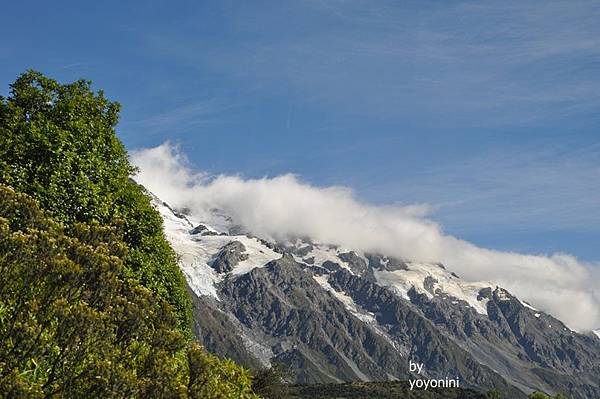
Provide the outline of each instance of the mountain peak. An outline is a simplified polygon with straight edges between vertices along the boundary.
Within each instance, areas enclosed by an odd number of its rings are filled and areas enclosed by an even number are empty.
[[[197,220],[155,198],[154,203],[164,219],[165,233],[180,258],[180,266],[195,297],[196,333],[209,349],[248,365],[284,363],[291,369],[296,382],[327,382],[409,379],[408,360],[424,363],[430,378],[452,376],[463,381],[464,386],[482,389],[500,388],[516,399],[535,388],[550,392],[562,390],[577,398],[600,396],[600,385],[591,377],[599,372],[600,341],[572,331],[560,321],[522,301],[505,289],[490,282],[470,282],[464,280],[440,263],[424,263],[318,242],[308,237],[300,237],[279,241],[237,228],[232,217],[217,211],[218,228],[208,220]],[[208,319],[204,316],[208,310],[212,316]],[[573,378],[578,373],[586,378]]]

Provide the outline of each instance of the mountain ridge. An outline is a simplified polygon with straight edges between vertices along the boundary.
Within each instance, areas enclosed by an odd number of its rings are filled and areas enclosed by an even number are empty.
[[[408,359],[424,363],[427,377],[458,376],[464,386],[483,390],[498,388],[517,399],[536,389],[552,392],[564,391],[576,398],[600,397],[600,369],[593,362],[600,357],[600,340],[571,330],[560,321],[513,296],[507,291],[490,283],[467,283],[440,264],[423,264],[316,243],[306,238],[279,242],[248,235],[226,215],[219,213],[219,229],[195,220],[154,197],[154,203],[164,219],[166,235],[180,257],[180,264],[194,297],[195,333],[209,349],[250,366],[282,363],[294,370],[293,378],[295,382],[310,383],[409,379],[414,376],[407,369]]]

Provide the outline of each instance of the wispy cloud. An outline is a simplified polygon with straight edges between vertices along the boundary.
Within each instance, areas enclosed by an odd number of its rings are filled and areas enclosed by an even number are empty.
[[[375,180],[369,173],[377,173],[377,179],[394,182],[382,190],[378,182],[372,187],[362,186],[362,193],[383,202],[392,202],[400,197],[406,201],[425,201],[434,205],[435,215],[457,230],[475,233],[489,230],[489,226],[499,229],[550,230],[581,230],[596,229],[600,224],[600,196],[597,185],[600,180],[600,143],[584,148],[573,149],[553,148],[525,148],[491,152],[468,158],[448,165],[427,167],[400,175],[382,171],[364,171],[363,180]]]
[[[242,86],[274,91],[290,89],[303,98],[327,104],[344,112],[360,113],[381,118],[420,118],[421,123],[436,125],[483,126],[539,124],[561,117],[593,112],[600,104],[600,75],[596,72],[600,57],[600,9],[594,1],[504,2],[439,2],[423,4],[351,1],[308,1],[287,7],[292,10],[266,12],[259,15],[244,7],[226,11],[232,39],[224,46],[211,46],[195,39],[173,46],[177,39],[166,36],[157,45],[170,55],[235,76]],[[277,23],[284,11],[291,21],[283,34],[265,35],[267,27]]]
[[[80,62],[71,62],[73,63],[69,63],[61,65],[56,69],[60,70],[64,70],[77,69],[85,66],[87,64]]]
[[[210,178],[204,174],[193,172],[185,162],[185,156],[167,142],[159,147],[133,152],[132,159],[141,171],[136,180],[163,199],[175,206],[187,206],[197,217],[210,220],[210,209],[219,208],[231,215],[237,222],[256,234],[280,239],[307,235],[317,241],[334,244],[365,251],[381,253],[417,261],[441,261],[468,280],[485,280],[495,282],[536,306],[557,316],[574,328],[585,330],[600,327],[600,277],[598,270],[570,255],[536,256],[485,249],[444,233],[439,225],[425,217],[426,208],[421,206],[399,207],[379,207],[358,201],[350,189],[343,187],[316,187],[301,181],[291,174],[271,178],[253,179],[222,175]]]
[[[132,126],[143,131],[147,134],[158,133],[171,133],[174,131],[186,131],[193,130],[201,126],[212,125],[216,123],[226,123],[227,118],[222,114],[237,106],[233,103],[224,101],[216,98],[211,98],[204,100],[185,104],[137,121],[133,121]]]

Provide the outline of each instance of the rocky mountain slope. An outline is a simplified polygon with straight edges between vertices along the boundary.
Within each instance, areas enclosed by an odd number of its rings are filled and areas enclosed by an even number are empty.
[[[217,212],[209,223],[193,220],[155,198],[155,205],[163,217],[167,237],[180,257],[180,266],[186,276],[194,302],[195,332],[209,350],[231,358],[250,367],[266,366],[278,362],[287,365],[297,383],[323,383],[356,381],[403,380],[419,377],[408,369],[409,360],[424,364],[421,378],[459,378],[461,387],[483,390],[498,388],[512,398],[521,398],[534,389],[550,392],[564,392],[575,398],[600,398],[600,339],[594,335],[583,335],[571,330],[560,321],[518,299],[505,290],[490,283],[467,283],[440,264],[424,264],[315,243],[306,238],[281,243],[262,239],[243,231],[226,216]]]

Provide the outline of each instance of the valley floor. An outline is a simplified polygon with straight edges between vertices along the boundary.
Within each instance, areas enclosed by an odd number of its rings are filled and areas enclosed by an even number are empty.
[[[446,389],[416,390],[410,391],[409,382],[381,382],[330,384],[295,385],[290,387],[289,399],[360,399],[364,398],[377,399],[487,399],[486,395],[470,389]]]

